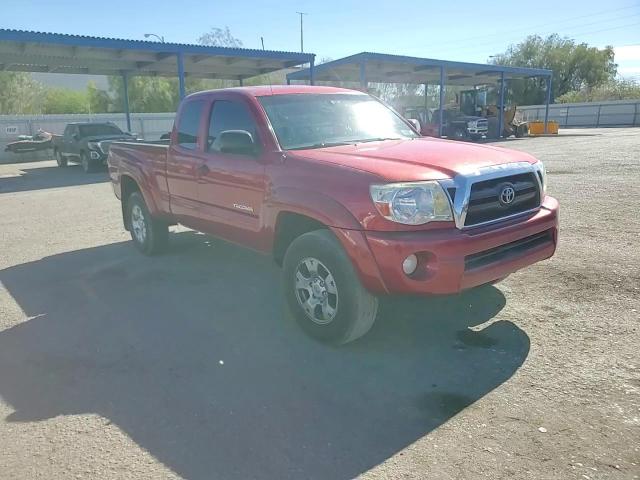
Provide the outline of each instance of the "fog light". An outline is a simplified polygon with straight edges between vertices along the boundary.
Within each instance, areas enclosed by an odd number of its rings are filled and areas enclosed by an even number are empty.
[[[416,269],[418,264],[418,259],[416,255],[415,254],[411,254],[404,260],[402,266],[403,270],[406,275],[410,275],[415,272]]]

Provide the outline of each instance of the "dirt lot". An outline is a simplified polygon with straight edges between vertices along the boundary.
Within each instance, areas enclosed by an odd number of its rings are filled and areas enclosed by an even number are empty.
[[[364,478],[497,479],[507,478],[558,479],[640,479],[640,129],[569,130],[558,138],[516,139],[502,145],[533,153],[547,163],[551,193],[561,201],[561,243],[555,258],[511,276],[504,283],[441,299],[386,299],[374,330],[362,340],[337,350],[309,341],[283,313],[278,270],[268,258],[183,229],[173,235],[171,252],[151,260],[136,254],[121,226],[119,207],[103,172],[85,176],[77,166],[59,170],[52,162],[0,165],[0,478],[193,478]]]

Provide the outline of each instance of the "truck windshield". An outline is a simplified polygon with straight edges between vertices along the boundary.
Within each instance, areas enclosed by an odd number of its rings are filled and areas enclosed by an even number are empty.
[[[117,126],[108,124],[89,124],[85,125],[79,125],[79,131],[80,137],[98,136],[109,135],[122,135],[123,133]]]
[[[313,148],[389,139],[403,139],[414,138],[418,136],[397,114],[370,96],[351,94],[289,94],[258,97],[272,125],[281,147],[286,150]]]

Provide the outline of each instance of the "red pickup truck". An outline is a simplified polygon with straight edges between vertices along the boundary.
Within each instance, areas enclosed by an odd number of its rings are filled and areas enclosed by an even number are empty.
[[[145,254],[158,253],[167,243],[169,225],[180,224],[272,255],[283,268],[285,296],[290,310],[307,333],[326,342],[345,343],[364,335],[375,321],[379,296],[393,294],[447,294],[497,281],[519,269],[554,255],[558,232],[558,202],[546,194],[546,172],[542,163],[528,154],[501,148],[420,137],[411,124],[378,100],[364,93],[338,88],[311,86],[269,86],[225,89],[196,93],[185,98],[179,108],[169,145],[119,142],[111,146],[108,160],[109,172],[117,198],[121,199],[124,224],[137,248]]]

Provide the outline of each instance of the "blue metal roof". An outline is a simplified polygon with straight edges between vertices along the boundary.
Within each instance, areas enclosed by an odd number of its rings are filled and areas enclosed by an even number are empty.
[[[213,78],[245,78],[296,65],[311,62],[316,55],[308,53],[277,51],[197,45],[75,35],[4,29],[0,29],[0,69],[27,71],[51,71],[45,68],[64,73],[81,73],[118,74],[125,71],[135,75],[176,75],[175,59],[178,54],[183,56],[185,74]]]
[[[483,78],[494,78],[504,73],[506,78],[549,77],[553,75],[551,70],[532,68],[526,68],[452,61],[368,52],[364,52],[314,66],[314,76],[316,81],[330,81],[338,79],[346,81],[360,81],[361,68],[364,68],[368,81],[375,82],[402,83],[425,83],[426,81],[439,79],[439,70],[441,66],[445,69],[447,77],[447,84],[454,84],[467,85],[478,82]],[[287,75],[288,80],[308,80],[310,75],[308,68]]]

